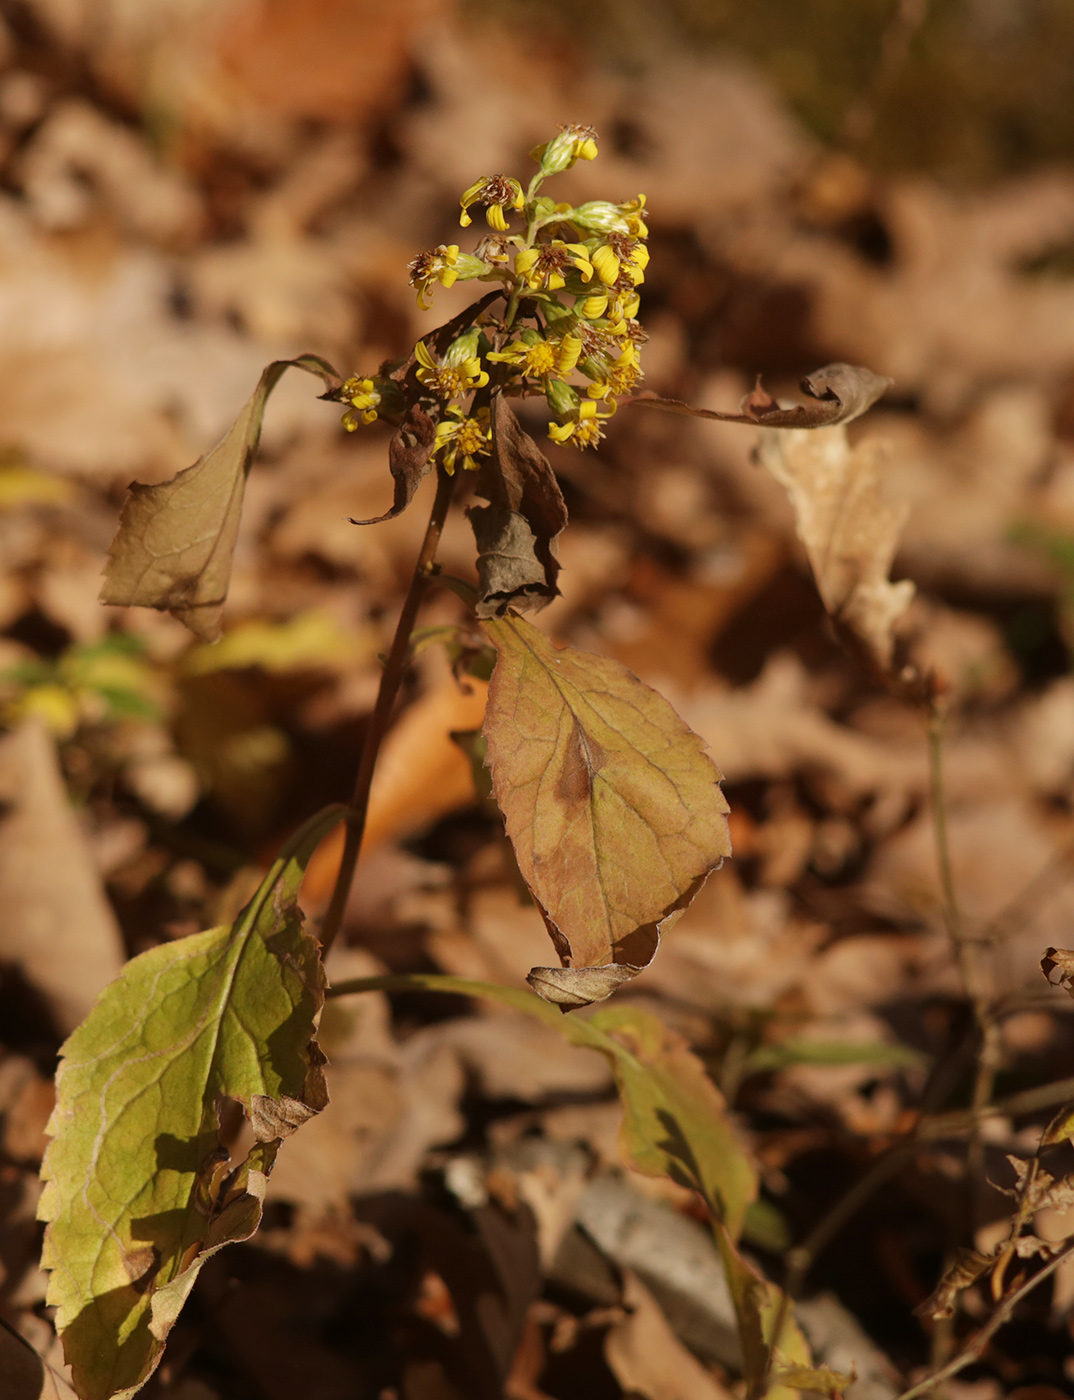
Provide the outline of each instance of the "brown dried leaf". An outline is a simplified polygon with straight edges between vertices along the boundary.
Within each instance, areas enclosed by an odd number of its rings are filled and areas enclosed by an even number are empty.
[[[565,1007],[602,999],[653,960],[662,926],[687,906],[707,876],[730,851],[720,775],[701,742],[663,699],[614,660],[566,648],[557,651],[549,639],[521,618],[488,620],[483,628],[498,651],[484,723],[494,790],[524,878],[539,905],[563,968],[532,970],[529,982],[540,995]]]
[[[848,423],[868,410],[894,382],[889,378],[877,375],[864,367],[835,363],[812,372],[801,380],[801,388],[815,403],[782,408],[762,387],[759,379],[737,413],[698,409],[677,400],[655,397],[639,397],[631,401],[637,405],[657,407],[677,414],[762,427],[797,429],[812,429]]]
[[[1074,950],[1058,949],[1050,946],[1041,960],[1041,970],[1051,985],[1062,987],[1070,996],[1074,998]],[[1052,977],[1054,972],[1058,972],[1058,977]]]
[[[97,996],[124,964],[121,933],[86,845],[85,838],[67,796],[54,742],[39,722],[31,720],[0,740],[0,855],[0,959],[20,966],[33,987],[44,995],[58,1027],[66,1033],[74,1029],[92,1007]]]
[[[541,609],[557,595],[559,564],[555,556],[555,540],[567,523],[567,509],[550,464],[532,437],[521,428],[517,418],[502,394],[496,393],[491,398],[492,450],[490,461],[482,467],[476,489],[491,505],[470,509],[469,514],[477,542],[480,596],[476,609],[479,618],[502,616],[509,606],[526,611]]]
[[[436,422],[419,402],[411,404],[404,419],[392,437],[389,447],[389,466],[394,484],[393,505],[381,515],[361,520],[352,519],[351,523],[358,525],[379,524],[396,517],[408,506],[422,480],[430,468],[436,433]]]
[[[727,1400],[729,1393],[677,1338],[652,1295],[634,1274],[628,1271],[625,1276],[623,1298],[628,1315],[609,1329],[605,1339],[605,1358],[625,1394],[644,1396],[649,1400],[678,1400],[687,1395],[694,1400]]]
[[[205,641],[218,638],[241,516],[245,482],[258,445],[266,400],[287,368],[296,367],[321,377],[328,389],[338,388],[340,377],[325,360],[309,354],[294,360],[272,362],[263,372],[256,390],[222,441],[203,458],[168,481],[154,486],[132,483],[110,551],[100,598],[103,603],[145,606],[169,611]]]
[[[970,1249],[961,1249],[929,1298],[915,1310],[919,1315],[936,1319],[953,1317],[959,1296],[982,1276],[995,1262],[995,1253],[986,1254]]]
[[[788,492],[795,514],[797,532],[806,548],[823,603],[845,642],[882,673],[890,670],[894,645],[893,626],[911,602],[915,586],[907,579],[893,584],[888,577],[908,508],[887,502],[882,491],[883,445],[869,440],[851,448],[842,426],[810,435],[780,432],[761,441],[759,459]]]

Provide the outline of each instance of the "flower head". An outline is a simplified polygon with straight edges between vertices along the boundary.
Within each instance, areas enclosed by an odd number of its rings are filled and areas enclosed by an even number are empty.
[[[425,299],[436,282],[448,288],[455,282],[458,276],[457,268],[459,253],[459,245],[439,245],[436,249],[419,254],[409,265],[410,285],[417,289],[419,306],[424,310],[428,310],[431,303]]]
[[[415,356],[418,362],[417,377],[437,398],[448,400],[460,397],[474,389],[485,386],[489,380],[488,372],[483,370],[477,347],[479,331],[474,329],[456,339],[441,360],[435,358],[424,341],[419,341],[415,348]]]
[[[559,173],[573,166],[578,159],[592,160],[598,155],[597,134],[593,127],[577,124],[569,124],[561,128],[557,136],[544,145],[534,149],[531,156],[539,162],[543,176]]]
[[[639,194],[636,198],[619,205],[618,207],[627,224],[627,231],[635,237],[644,238],[648,237],[648,228],[642,215],[646,204],[646,198],[645,194]]]
[[[474,204],[484,208],[488,226],[503,234],[508,228],[504,211],[508,208],[519,212],[524,206],[525,201],[521,185],[517,180],[501,175],[495,175],[482,178],[469,187],[462,196],[460,222],[461,227],[467,227],[473,222],[467,210]]]
[[[513,341],[500,352],[490,352],[486,358],[496,362],[505,363],[517,368],[525,376],[543,378],[555,374],[562,376],[571,373],[577,363],[582,346],[580,338],[569,333],[564,335],[557,341],[549,341],[532,330],[522,331],[521,337]]]
[[[378,418],[400,412],[403,407],[403,399],[397,385],[392,381],[383,377],[363,378],[352,376],[341,387],[339,394],[341,400],[351,405],[342,416],[342,424],[347,431],[355,431],[360,424],[370,425]]]
[[[522,250],[515,258],[515,272],[531,290],[558,290],[564,286],[568,275],[572,270],[577,270],[583,282],[587,283],[592,279],[594,270],[586,247],[582,244],[568,244],[559,239]]]
[[[572,441],[581,448],[593,446],[603,437],[603,422],[610,418],[615,411],[615,404],[610,400],[607,405],[608,411],[603,413],[599,411],[596,400],[588,398],[579,403],[567,422],[550,424],[548,430],[549,438],[560,444]]]
[[[491,438],[490,415],[487,408],[480,409],[475,417],[467,416],[460,407],[452,405],[445,410],[445,416],[437,425],[434,452],[439,453],[445,470],[450,475],[454,474],[456,462],[461,460],[463,471],[478,471],[479,465],[475,457],[488,454]]]
[[[649,260],[648,249],[642,241],[628,234],[609,231],[590,253],[590,260],[604,286],[614,287],[627,281],[631,288],[641,283]]]

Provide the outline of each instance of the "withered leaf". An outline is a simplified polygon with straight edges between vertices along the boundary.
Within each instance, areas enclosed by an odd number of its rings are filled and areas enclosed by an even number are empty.
[[[817,433],[783,431],[765,436],[758,449],[759,460],[786,489],[794,510],[797,532],[806,549],[821,598],[843,640],[881,675],[890,671],[894,646],[893,626],[912,600],[915,585],[907,579],[893,584],[888,577],[909,508],[889,502],[883,493],[882,476],[886,447],[882,442],[866,441],[850,447],[843,425]]]
[[[759,382],[743,402],[738,412],[699,409],[678,400],[656,397],[640,396],[630,401],[637,405],[655,407],[678,414],[763,427],[812,429],[848,423],[868,410],[894,382],[889,378],[877,375],[864,367],[835,363],[814,371],[800,381],[803,392],[813,400],[811,404],[782,407],[763,390]]]
[[[1041,970],[1051,985],[1062,987],[1070,996],[1074,997],[1074,950],[1066,950],[1048,947],[1041,961]],[[1052,975],[1058,972],[1058,976]]]
[[[994,1253],[987,1254],[964,1247],[958,1251],[932,1294],[914,1310],[920,1315],[935,1319],[948,1318],[954,1315],[960,1295],[981,1277],[996,1262]]]
[[[287,368],[295,367],[321,377],[329,391],[339,388],[340,375],[321,357],[306,355],[293,360],[272,362],[262,373],[257,388],[222,441],[198,462],[155,487],[133,482],[110,551],[100,598],[103,603],[146,606],[171,612],[202,640],[211,641],[218,637],[240,522],[245,483],[259,441],[266,400]]]
[[[365,525],[381,523],[397,516],[408,506],[422,480],[430,469],[436,434],[436,421],[421,403],[415,401],[409,407],[403,421],[394,433],[389,445],[389,466],[394,485],[393,503],[389,510],[378,516],[362,520],[351,519],[352,524]]]
[[[417,377],[418,363],[413,350],[409,356],[393,365],[388,361],[379,371],[395,382],[404,395],[406,410],[389,444],[389,465],[394,487],[392,506],[381,515],[362,520],[352,519],[354,525],[369,525],[382,523],[398,516],[410,503],[419,485],[431,468],[437,425],[443,405],[431,394]],[[469,328],[500,293],[492,292],[422,338],[434,356],[442,357],[457,337]]]
[[[730,851],[720,775],[701,742],[664,699],[612,659],[567,648],[557,650],[547,637],[521,618],[509,616],[482,624],[497,653],[484,724],[494,794],[503,814],[521,872],[543,914],[562,968],[532,970],[529,982],[540,995],[564,1008],[602,999],[653,960],[662,927],[686,908],[707,875]]]
[[[491,505],[474,508],[469,512],[478,546],[480,594],[476,609],[479,618],[502,616],[508,606],[527,611],[543,608],[558,592],[556,582],[560,567],[555,555],[555,540],[568,521],[565,503],[550,464],[532,437],[523,430],[504,395],[495,392],[491,399],[492,448],[489,460],[482,465],[475,488]]]

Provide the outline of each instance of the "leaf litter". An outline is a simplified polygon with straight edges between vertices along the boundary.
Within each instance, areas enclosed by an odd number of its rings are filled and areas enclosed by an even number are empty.
[[[212,25],[194,0],[92,26],[55,5],[33,4],[47,53],[69,44],[85,66],[49,65],[12,25],[0,82],[0,366],[0,706],[4,723],[0,1094],[4,1117],[5,1317],[58,1375],[11,1353],[37,1394],[65,1394],[32,1223],[55,1052],[127,954],[173,955],[175,933],[229,925],[299,819],[345,793],[390,627],[417,546],[430,432],[422,422],[362,445],[342,438],[303,374],[277,388],[241,521],[237,506],[250,434],[232,443],[220,488],[235,503],[226,538],[156,540],[150,520],[128,525],[158,577],[153,599],[125,581],[108,611],[92,601],[122,490],[133,475],[173,502],[175,476],[220,438],[266,365],[308,351],[343,371],[401,357],[423,329],[401,272],[417,248],[455,238],[449,198],[480,169],[507,169],[565,113],[622,136],[601,178],[648,192],[653,236],[650,397],[618,413],[599,456],[549,448],[527,404],[495,400],[501,473],[448,521],[442,567],[478,589],[491,636],[536,635],[545,660],[588,654],[636,695],[666,695],[696,735],[706,797],[686,803],[706,830],[687,888],[727,851],[715,764],[720,765],[734,853],[677,921],[631,834],[625,873],[652,887],[652,928],[640,936],[599,914],[523,903],[515,859],[450,733],[475,729],[484,683],[418,657],[333,979],[438,972],[516,987],[548,957],[548,918],[575,972],[622,981],[610,1006],[540,1019],[414,988],[331,1001],[319,1025],[333,1104],[282,1146],[257,1240],[205,1258],[167,1360],[144,1393],[183,1400],[303,1394],[493,1395],[505,1384],[552,1397],[734,1393],[745,1359],[712,1337],[733,1337],[732,1301],[744,1310],[758,1366],[787,1242],[799,1243],[919,1116],[963,1113],[966,1008],[943,929],[920,715],[893,679],[935,676],[949,705],[946,769],[953,868],[966,923],[1001,1007],[1002,1076],[984,1150],[988,1179],[1016,1183],[1057,1105],[1032,1100],[1074,1075],[1068,999],[1040,977],[1044,951],[1058,983],[1071,914],[1070,535],[1074,532],[1070,280],[1032,268],[1072,236],[1071,175],[1061,167],[973,191],[851,163],[843,213],[821,202],[816,140],[749,68],[695,55],[650,56],[643,83],[485,21],[463,23],[453,6],[404,5],[351,46],[322,42],[348,7],[320,0],[288,30],[277,8],[223,5]],[[917,1150],[821,1255],[798,1314],[821,1370],[806,1378],[787,1338],[773,1375],[781,1385],[839,1386],[847,1373],[913,1377],[930,1344],[913,1310],[942,1282],[936,1252],[962,1225],[963,1129]],[[620,1076],[678,1055],[723,1135],[699,1154],[729,1177],[651,1177],[622,1161],[611,1063],[562,1039],[618,1035]],[[1003,1384],[1064,1386],[1068,1343],[1043,1298],[994,1343]],[[1067,1162],[1050,1156],[1037,1172],[1039,1215],[1004,1265],[1008,1282],[1060,1239]],[[125,116],[151,69],[178,135],[147,141]],[[718,1246],[697,1224],[706,1190],[742,1235],[721,1241],[737,1299],[718,1293]],[[444,589],[422,617],[475,656],[485,643]],[[262,1189],[255,1147],[212,1119],[249,1175],[231,1185],[243,1213]],[[211,664],[168,615],[125,606],[139,600],[194,618],[227,649]],[[93,671],[81,651],[110,635],[133,641],[137,664]],[[994,1191],[972,1248],[987,1258],[1013,1203]],[[300,899],[311,915],[324,905],[332,863],[318,856]],[[989,1286],[967,1269],[947,1291],[970,1299],[959,1336]],[[272,1367],[282,1329],[294,1340],[297,1371]],[[872,367],[849,391],[825,362]],[[447,317],[464,306],[458,288],[438,292]],[[498,762],[522,762],[525,750],[506,738]],[[376,75],[356,84],[359,49]]]

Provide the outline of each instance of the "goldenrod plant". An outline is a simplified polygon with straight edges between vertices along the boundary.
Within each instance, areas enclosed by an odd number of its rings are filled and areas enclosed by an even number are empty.
[[[426,474],[436,474],[432,509],[384,668],[349,804],[317,813],[288,843],[235,923],[163,944],[132,960],[63,1047],[41,1202],[50,1302],[82,1400],[132,1396],[151,1375],[205,1258],[257,1229],[268,1174],[284,1139],[327,1106],[317,1028],[327,989],[323,958],[340,931],[363,834],[374,767],[411,658],[415,619],[437,572],[436,551],[453,498],[463,482],[486,503],[468,508],[476,546],[476,588],[452,580],[473,606],[460,653],[491,678],[483,735],[491,784],[522,875],[546,923],[556,960],[528,974],[535,993],[448,978],[374,979],[331,989],[336,996],[399,985],[500,999],[612,1060],[624,1108],[623,1153],[637,1168],[692,1188],[708,1208],[737,1312],[747,1393],[757,1398],[770,1388],[838,1389],[844,1378],[815,1370],[786,1298],[740,1254],[738,1241],[757,1188],[757,1169],[727,1123],[723,1098],[687,1046],[656,1018],[627,1006],[563,1015],[607,998],[651,963],[662,933],[731,850],[719,772],[703,745],[663,698],[612,659],[556,645],[526,617],[557,595],[557,538],[568,523],[564,500],[550,463],[514,410],[523,399],[544,399],[552,442],[594,448],[624,400],[691,412],[675,402],[638,397],[645,335],[638,317],[648,261],[645,195],[570,205],[544,193],[554,176],[599,153],[594,131],[572,124],[532,153],[538,169],[528,183],[500,173],[479,178],[461,196],[460,226],[481,234],[470,252],[444,243],[414,258],[409,279],[424,310],[441,288],[472,280],[484,293],[468,309],[420,338],[407,358],[345,378],[314,354],[269,365],[229,433],[207,456],[162,485],[132,487],[110,555],[102,601],[171,610],[206,644],[219,637],[244,493],[269,392],[290,366],[318,376],[349,433],[383,420],[394,428],[387,456],[395,497],[383,520],[407,508]],[[866,410],[887,384],[867,371],[834,365],[804,381],[810,404],[787,408],[756,390],[740,413],[714,415],[765,428],[836,425]],[[347,831],[336,888],[316,927],[305,927],[296,900],[310,854],[340,821]],[[233,1160],[219,1129],[223,1104],[241,1104],[252,1146]]]

